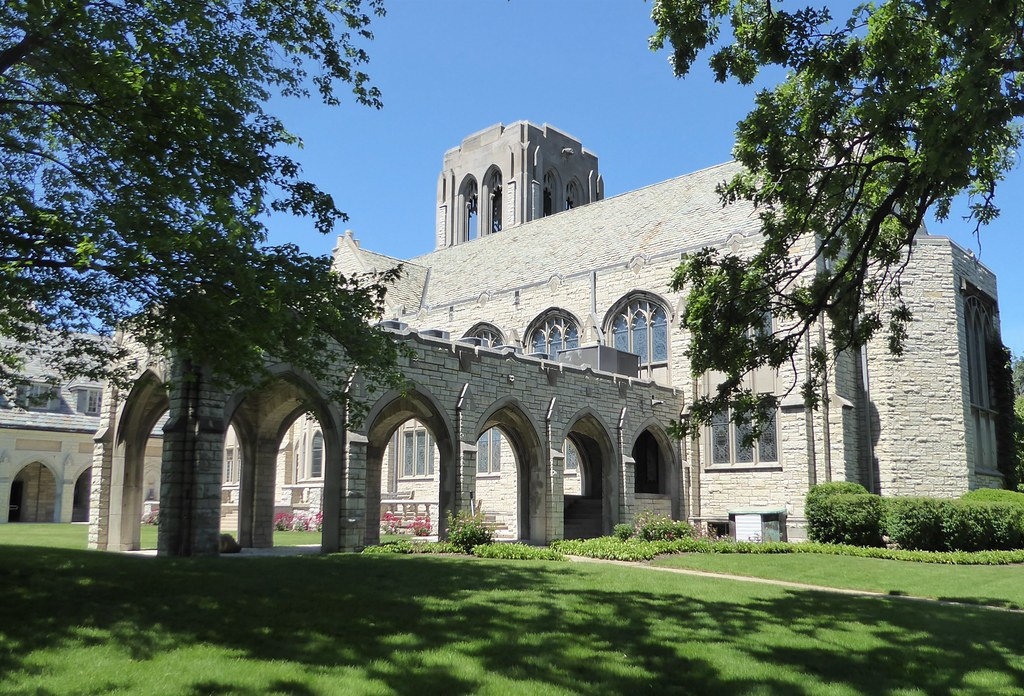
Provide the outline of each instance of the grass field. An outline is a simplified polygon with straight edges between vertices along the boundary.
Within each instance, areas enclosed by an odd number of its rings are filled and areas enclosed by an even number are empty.
[[[907,595],[976,603],[1014,608],[1024,608],[1024,566],[956,566],[853,557],[806,554],[721,554],[707,553],[666,556],[656,559],[653,564],[659,566],[685,568],[721,573],[782,580],[825,586],[873,591],[896,595]]]
[[[0,524],[0,545],[11,544],[21,544],[40,547],[75,549],[87,549],[88,526],[84,524]],[[275,531],[274,538],[274,546],[288,546],[320,544],[321,536],[318,532]],[[155,549],[157,545],[157,535],[158,527],[153,525],[142,525],[140,543],[141,549]]]
[[[807,592],[741,582],[658,573],[640,568],[570,563],[489,561],[460,557],[330,555],[281,558],[159,559],[63,549],[8,545],[0,548],[0,693],[305,694],[336,693],[520,693],[913,694],[1024,693],[1024,661],[1020,648],[1024,616],[978,607],[954,607]]]

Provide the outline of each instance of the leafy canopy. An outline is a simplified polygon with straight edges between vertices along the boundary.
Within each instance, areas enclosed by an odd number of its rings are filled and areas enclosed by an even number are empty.
[[[272,210],[310,217],[318,230],[327,234],[343,216],[330,196],[300,177],[299,166],[283,149],[302,144],[263,105],[274,94],[339,104],[339,85],[350,87],[355,102],[379,109],[381,96],[362,69],[371,14],[383,15],[381,0],[309,2],[234,0],[195,3],[172,0],[12,0],[0,6],[0,296],[0,380],[0,386],[16,381],[23,345],[48,345],[43,355],[54,375],[125,378],[131,367],[111,368],[124,351],[114,343],[81,336],[84,331],[108,335],[121,326],[145,346],[170,348],[226,379],[245,382],[260,375],[266,353],[290,362],[341,389],[345,380],[330,369],[342,357],[372,378],[394,379],[395,347],[381,331],[366,326],[366,320],[378,315],[388,274],[351,279],[331,271],[329,257],[306,255],[293,245],[268,246],[265,221]]]
[[[810,375],[801,390],[811,406],[820,399],[822,378],[830,363],[818,327],[825,326],[834,352],[861,345],[885,327],[891,351],[901,352],[911,314],[901,297],[900,278],[928,210],[944,220],[957,194],[968,194],[968,219],[980,228],[999,214],[994,198],[1001,178],[1016,162],[1024,104],[1024,2],[1003,0],[895,0],[859,6],[840,22],[828,8],[765,0],[654,0],[652,48],[672,47],[671,62],[676,76],[686,75],[700,52],[709,49],[709,64],[717,80],[750,84],[767,65],[784,68],[787,77],[776,86],[758,91],[753,110],[739,123],[734,155],[746,170],[720,187],[723,203],[753,203],[763,227],[763,244],[751,257],[710,250],[688,256],[674,273],[673,288],[690,293],[683,321],[692,333],[691,363],[696,374],[715,369],[727,375],[721,391],[695,405],[694,421],[701,422],[728,405],[737,413],[765,414],[775,408],[775,398],[743,390],[743,375],[760,366],[783,367],[813,346]],[[775,319],[772,333],[757,330],[767,314]]]

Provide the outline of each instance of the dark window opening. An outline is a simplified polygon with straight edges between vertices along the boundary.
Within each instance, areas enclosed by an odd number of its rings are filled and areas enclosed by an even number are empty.
[[[634,493],[657,494],[663,493],[660,449],[654,436],[648,431],[644,431],[637,440],[632,451],[632,456],[635,462]]]

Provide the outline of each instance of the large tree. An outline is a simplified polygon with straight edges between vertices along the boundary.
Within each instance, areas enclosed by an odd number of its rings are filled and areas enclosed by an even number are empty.
[[[54,377],[125,378],[125,367],[115,371],[118,346],[83,334],[109,334],[119,326],[147,346],[173,351],[211,369],[221,379],[245,382],[259,377],[267,353],[327,380],[339,395],[345,386],[330,369],[341,358],[373,379],[394,379],[395,345],[366,322],[379,313],[387,275],[356,279],[331,272],[329,257],[307,255],[292,245],[268,246],[266,221],[273,210],[311,217],[317,229],[327,234],[343,216],[330,196],[302,178],[298,164],[285,152],[298,141],[264,106],[273,95],[339,104],[339,87],[349,87],[356,102],[379,109],[381,96],[362,70],[372,14],[384,14],[380,0],[293,2],[285,0],[216,0],[208,3],[173,0],[9,0],[0,9],[0,339],[0,387],[15,382],[25,351],[39,347]]]
[[[802,390],[812,405],[820,398],[819,380],[829,361],[816,328],[825,324],[833,351],[859,346],[883,330],[893,351],[900,353],[911,314],[901,298],[899,278],[912,251],[912,241],[929,213],[946,219],[957,196],[967,194],[966,215],[979,227],[997,216],[996,193],[1001,178],[1017,161],[1024,102],[1024,2],[989,0],[894,0],[858,6],[845,17],[834,17],[828,8],[765,0],[654,0],[652,48],[671,47],[671,64],[677,76],[684,76],[705,49],[716,80],[751,84],[766,65],[787,71],[779,84],[758,91],[753,109],[738,125],[734,155],[746,170],[719,188],[724,203],[753,202],[763,227],[764,243],[751,258],[711,250],[689,256],[675,273],[674,285],[690,294],[683,321],[693,334],[691,357],[693,371],[719,370],[728,376],[721,392],[696,404],[694,421],[700,422],[729,405],[738,413],[766,415],[774,406],[774,398],[742,390],[742,375],[759,366],[784,367],[801,349],[806,334],[815,347],[812,370]],[[758,330],[769,313],[775,320],[773,333]],[[816,241],[809,253],[795,250],[809,239]]]

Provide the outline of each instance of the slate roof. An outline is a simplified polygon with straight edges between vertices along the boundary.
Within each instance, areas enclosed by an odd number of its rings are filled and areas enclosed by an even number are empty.
[[[639,255],[650,257],[720,243],[734,233],[750,234],[760,231],[759,221],[750,204],[738,203],[723,207],[715,187],[742,170],[737,162],[728,162],[517,226],[506,231],[413,258],[406,267],[415,273],[430,268],[424,302],[429,306],[475,297],[486,291],[496,291],[548,280],[554,275],[566,275],[628,262]],[[411,275],[389,300],[400,305],[397,294],[412,299],[418,276]],[[418,302],[408,304],[409,310],[419,306]]]
[[[26,409],[8,402],[0,395],[0,428],[16,428],[41,430],[87,432],[94,433],[99,428],[100,417],[87,415],[77,411],[78,398],[76,390],[80,388],[102,389],[103,384],[78,378],[77,380],[60,384],[58,408],[54,410],[46,410],[43,406],[36,406]],[[28,355],[23,373],[24,377],[34,382],[45,382],[50,378],[41,355]]]
[[[424,285],[428,275],[428,269],[423,266],[375,252],[359,248],[360,259],[367,272],[389,270],[399,264],[404,264],[402,274],[398,280],[389,287],[387,294],[388,303],[395,306],[404,305],[411,310],[419,307],[422,298]]]

